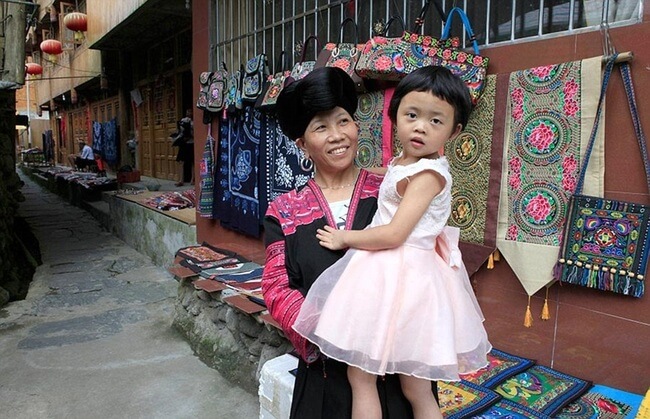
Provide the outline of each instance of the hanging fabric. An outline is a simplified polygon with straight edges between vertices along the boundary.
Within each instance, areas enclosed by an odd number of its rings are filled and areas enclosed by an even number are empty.
[[[211,123],[208,126],[208,132],[199,169],[200,179],[200,193],[198,203],[198,212],[200,217],[209,218],[213,218],[214,190],[214,151],[215,141],[211,134],[212,128]]]
[[[504,154],[498,215],[497,246],[530,297],[553,280],[553,268],[556,262],[570,197],[575,190],[578,175],[596,113],[601,75],[601,56],[580,61],[538,67],[510,73],[504,148]],[[587,170],[589,180],[586,184],[590,194],[601,194],[604,188],[604,137],[600,135],[595,139],[594,156]]]

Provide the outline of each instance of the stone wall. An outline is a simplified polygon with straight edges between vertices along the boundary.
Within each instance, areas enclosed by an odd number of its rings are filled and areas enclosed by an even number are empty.
[[[12,300],[25,298],[34,270],[34,261],[26,250],[23,242],[17,234],[16,219],[18,204],[25,199],[20,191],[22,183],[16,171],[15,124],[15,90],[0,90],[0,307]]]
[[[286,353],[292,349],[291,345],[277,328],[263,322],[258,316],[245,313],[223,302],[222,298],[227,291],[209,293],[202,290],[196,290],[190,280],[182,280],[179,285],[178,295],[175,304],[174,325],[186,338],[197,355],[207,364],[216,369],[232,382],[253,393],[257,393],[261,369],[266,361]]]

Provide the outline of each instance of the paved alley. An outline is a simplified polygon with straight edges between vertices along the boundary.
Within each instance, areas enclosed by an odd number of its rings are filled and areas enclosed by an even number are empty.
[[[0,310],[0,418],[242,418],[248,419],[259,417],[258,397],[227,382],[218,372],[202,363],[179,334],[171,327],[173,306],[178,284],[171,275],[106,231],[86,212],[42,188],[21,174],[26,184],[22,191],[27,200],[20,205],[19,216],[26,219],[40,243],[43,264],[38,267],[27,300],[10,303]]]

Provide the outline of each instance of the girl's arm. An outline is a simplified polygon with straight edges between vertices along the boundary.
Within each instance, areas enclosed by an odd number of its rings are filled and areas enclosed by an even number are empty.
[[[445,185],[445,179],[439,174],[430,170],[425,170],[401,181],[397,185],[398,191],[403,197],[395,216],[388,224],[362,230],[339,230],[329,226],[318,230],[317,235],[320,245],[332,250],[337,250],[349,247],[368,250],[379,250],[397,247],[404,243],[427,209],[433,198],[438,195]]]

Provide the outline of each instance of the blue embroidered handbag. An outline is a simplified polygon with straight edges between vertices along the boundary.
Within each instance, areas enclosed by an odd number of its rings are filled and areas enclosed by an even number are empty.
[[[649,222],[650,207],[646,205],[597,197],[588,196],[581,194],[585,178],[586,169],[596,136],[606,90],[615,60],[615,56],[607,62],[596,116],[589,143],[585,155],[575,193],[570,200],[560,256],[553,275],[562,282],[638,297],[643,296],[646,269],[648,260]],[[637,110],[629,64],[623,62],[620,67],[630,110],[646,173],[646,181],[650,192],[650,163],[646,147],[646,141],[641,127]]]

